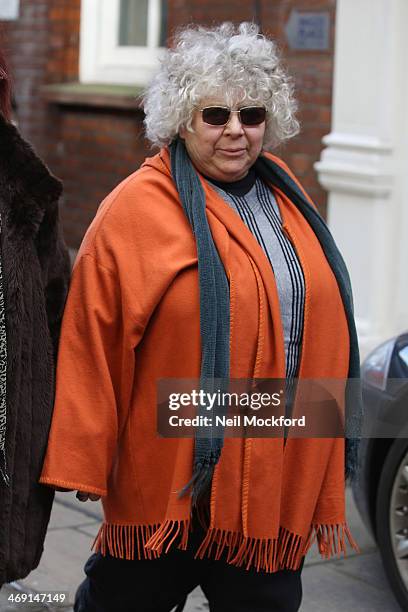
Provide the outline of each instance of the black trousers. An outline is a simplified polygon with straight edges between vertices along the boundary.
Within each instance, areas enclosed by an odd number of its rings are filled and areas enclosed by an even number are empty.
[[[115,558],[109,555],[104,557],[100,553],[92,554],[85,565],[86,578],[77,590],[74,612],[171,612],[196,586],[200,585],[209,603],[210,612],[295,612],[299,610],[302,598],[301,574],[304,558],[299,570],[286,570],[270,573],[252,568],[248,570],[228,564],[225,559],[226,553],[218,560],[208,559],[194,559],[194,555],[205,533],[195,521],[193,530],[189,535],[188,549],[184,551],[172,547],[168,553],[157,559],[129,561]]]

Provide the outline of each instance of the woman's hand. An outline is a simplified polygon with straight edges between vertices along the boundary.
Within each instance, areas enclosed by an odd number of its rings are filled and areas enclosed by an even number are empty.
[[[99,495],[82,491],[77,491],[76,496],[79,501],[84,502],[89,500],[93,501],[97,501],[102,497]]]

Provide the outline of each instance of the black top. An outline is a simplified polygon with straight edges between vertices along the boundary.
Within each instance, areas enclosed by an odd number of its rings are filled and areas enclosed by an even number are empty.
[[[238,180],[239,181],[227,182],[219,181],[208,177],[204,175],[207,180],[216,186],[230,194],[237,196],[244,196],[251,190],[255,183],[257,177],[255,171],[253,167],[251,167],[248,172],[246,176]]]

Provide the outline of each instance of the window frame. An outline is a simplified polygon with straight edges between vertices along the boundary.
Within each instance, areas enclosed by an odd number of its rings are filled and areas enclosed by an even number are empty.
[[[120,0],[81,0],[80,60],[80,81],[86,83],[103,83],[144,85],[148,83],[158,65],[158,61],[163,50],[159,45],[161,24],[161,0],[149,0],[147,46],[119,46],[119,34]]]

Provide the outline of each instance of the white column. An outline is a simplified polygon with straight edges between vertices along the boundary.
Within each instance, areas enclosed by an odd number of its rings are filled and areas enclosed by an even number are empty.
[[[408,328],[408,174],[408,38],[405,33],[408,26],[408,0],[337,0],[335,61],[332,132],[323,139],[326,148],[315,166],[320,182],[329,193],[328,216],[329,225],[348,265],[353,285],[357,325],[363,356],[381,341]]]

